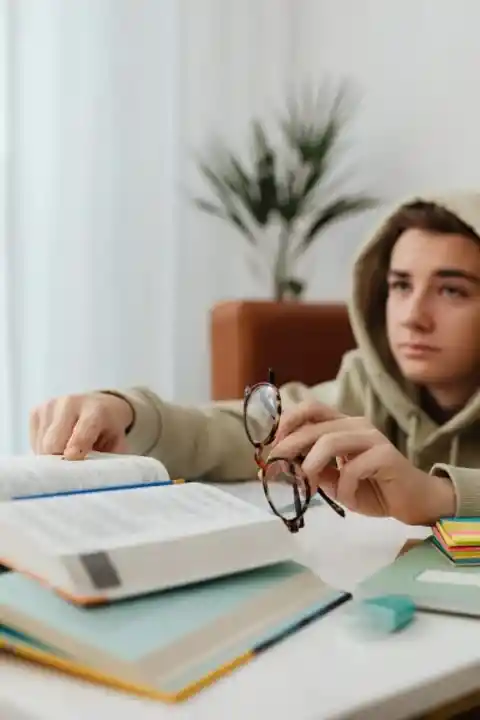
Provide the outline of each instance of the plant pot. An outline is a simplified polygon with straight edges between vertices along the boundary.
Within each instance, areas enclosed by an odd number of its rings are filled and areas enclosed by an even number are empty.
[[[269,368],[273,368],[277,385],[292,381],[299,381],[310,386],[336,377],[343,354],[355,346],[345,303],[284,302],[253,300],[238,301],[223,301],[213,307],[210,318],[211,356],[211,396],[213,400],[229,400],[243,397],[245,386],[266,380]]]

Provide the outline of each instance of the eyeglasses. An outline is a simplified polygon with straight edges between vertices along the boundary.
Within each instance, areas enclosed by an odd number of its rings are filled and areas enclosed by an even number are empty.
[[[302,469],[302,462],[304,458],[300,456],[292,460],[276,457],[265,460],[263,456],[264,449],[273,442],[279,425],[282,409],[280,392],[274,383],[274,374],[270,368],[268,375],[268,381],[245,387],[243,412],[245,431],[250,442],[255,449],[255,457],[267,502],[274,513],[279,516],[292,534],[305,526],[304,516],[307,509],[314,501],[308,481]],[[326,495],[322,489],[317,488],[318,495],[340,516],[345,517],[345,511],[339,505]]]

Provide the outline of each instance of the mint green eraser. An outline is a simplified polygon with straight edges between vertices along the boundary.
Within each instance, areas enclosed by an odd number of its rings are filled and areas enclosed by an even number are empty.
[[[349,616],[354,628],[368,635],[382,635],[398,631],[408,626],[415,616],[415,606],[410,597],[402,595],[385,595],[363,599],[351,604]]]

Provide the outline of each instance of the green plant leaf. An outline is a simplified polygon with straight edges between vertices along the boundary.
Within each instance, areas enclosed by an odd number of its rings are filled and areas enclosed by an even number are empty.
[[[226,219],[227,215],[225,211],[220,207],[216,205],[209,201],[199,198],[195,198],[194,201],[195,205],[202,211],[220,218]]]
[[[297,252],[298,255],[302,254],[312,243],[319,232],[323,230],[326,226],[335,222],[349,215],[355,214],[375,207],[377,203],[377,199],[366,196],[359,195],[357,196],[347,196],[334,200],[320,211],[313,220],[304,235]]]
[[[229,187],[231,191],[239,197],[245,199],[245,205],[251,203],[254,198],[255,190],[252,186],[252,180],[243,166],[240,160],[230,153],[227,153],[225,160],[225,168],[223,172],[223,177],[225,184]]]
[[[339,89],[332,99],[328,99],[328,92],[322,88],[316,95],[305,92],[302,100],[294,99],[289,102],[287,116],[281,122],[281,127],[289,145],[298,157],[297,175],[303,182],[297,183],[296,200],[298,214],[304,210],[313,193],[317,190],[329,172],[341,135],[349,116],[346,110],[346,103],[349,96],[349,88],[345,83]]]
[[[197,207],[204,212],[230,222],[254,245],[258,242],[252,232],[244,222],[235,208],[233,203],[227,196],[220,199],[224,207],[222,207],[201,198],[194,199],[194,202]]]
[[[254,120],[252,124],[254,156],[254,166],[255,180],[258,190],[257,194],[258,200],[257,212],[258,216],[258,222],[263,225],[267,224],[270,217],[273,212],[278,209],[278,200],[276,170],[277,162],[275,151],[268,141],[267,136],[262,124],[258,120]]]
[[[289,224],[297,217],[301,214],[302,199],[296,190],[296,186],[298,175],[295,169],[291,168],[287,170],[284,182],[279,182],[278,193],[278,212],[287,225]]]
[[[239,202],[245,210],[260,226],[267,223],[270,209],[261,194],[260,180],[255,174],[249,176],[240,159],[230,152],[224,152],[221,157],[217,156],[215,165],[199,164],[200,169],[213,188],[222,203],[228,207],[230,213],[232,204]]]
[[[310,163],[316,166],[323,164],[327,154],[334,146],[351,115],[347,110],[347,102],[349,95],[349,88],[346,84],[342,84],[331,98],[328,90],[323,87],[316,92],[304,92],[302,98],[296,97],[287,102],[287,115],[281,122],[281,127],[286,138],[294,150],[298,152],[303,163]]]

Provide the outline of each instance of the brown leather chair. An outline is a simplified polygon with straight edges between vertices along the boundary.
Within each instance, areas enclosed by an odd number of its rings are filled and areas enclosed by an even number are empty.
[[[280,385],[293,380],[310,385],[332,379],[336,376],[343,354],[355,346],[346,307],[343,303],[275,303],[267,301],[226,301],[215,305],[211,313],[211,394],[213,400],[242,398],[245,386],[267,379],[267,372],[270,367],[274,370],[276,383]]]

